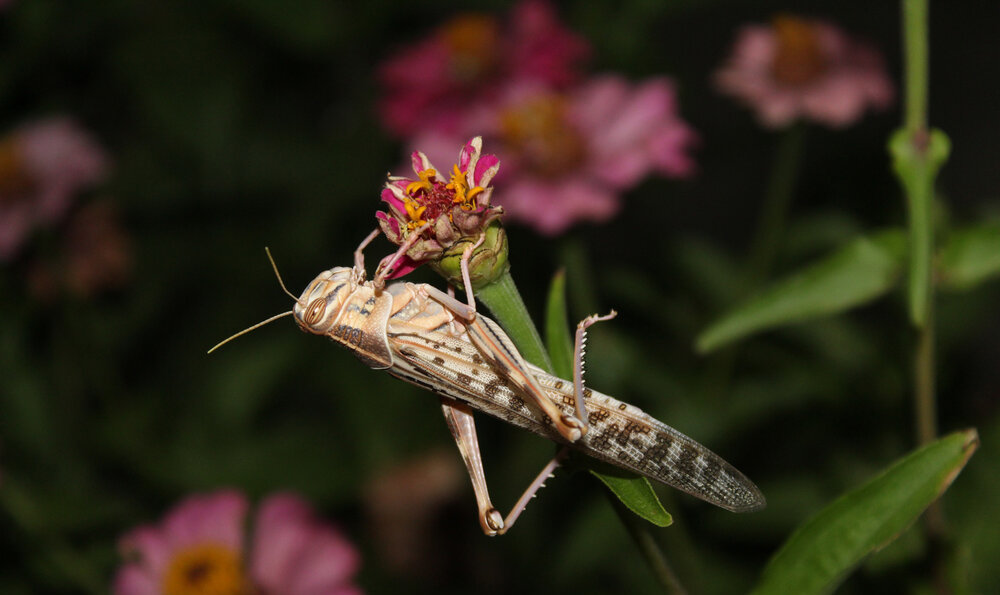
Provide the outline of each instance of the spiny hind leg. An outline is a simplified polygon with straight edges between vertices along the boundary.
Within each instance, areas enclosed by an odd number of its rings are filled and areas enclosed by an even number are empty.
[[[591,315],[579,322],[575,335],[573,379],[577,417],[586,425],[588,417],[584,402],[585,392],[583,379],[586,338],[586,330],[595,323],[612,319],[618,314],[613,309],[605,316]]]
[[[504,517],[493,505],[490,498],[482,462],[472,411],[468,405],[450,399],[442,398],[441,402],[445,419],[458,447],[467,468],[477,501],[479,521],[484,532],[487,536],[501,535],[509,531],[525,508],[528,502],[544,484],[568,453],[568,447],[563,447],[553,460],[547,464],[518,500],[510,512]]]

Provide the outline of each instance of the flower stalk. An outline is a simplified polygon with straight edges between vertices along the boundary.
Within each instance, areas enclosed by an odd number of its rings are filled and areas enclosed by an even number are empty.
[[[894,167],[905,193],[908,207],[910,256],[909,277],[909,303],[910,317],[918,332],[913,363],[915,423],[917,442],[922,445],[932,442],[937,434],[935,380],[935,337],[934,292],[932,270],[935,240],[932,214],[936,173],[947,159],[950,148],[949,140],[942,131],[928,129],[928,0],[902,0],[902,17],[905,70],[904,126],[891,137],[889,145]],[[944,540],[945,524],[942,508],[936,503],[929,507],[924,519],[929,539],[939,545]]]

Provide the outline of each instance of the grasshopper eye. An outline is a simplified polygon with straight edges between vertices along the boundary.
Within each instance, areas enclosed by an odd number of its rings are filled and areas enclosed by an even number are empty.
[[[309,306],[303,321],[310,326],[314,325],[320,321],[325,313],[326,305],[326,299],[321,297],[322,298],[316,298]]]

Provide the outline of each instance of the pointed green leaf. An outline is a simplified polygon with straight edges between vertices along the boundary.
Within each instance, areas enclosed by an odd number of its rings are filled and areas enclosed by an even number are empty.
[[[976,226],[952,231],[939,256],[939,281],[943,287],[956,290],[967,290],[990,278],[1000,275],[1000,221],[990,221]]]
[[[934,130],[923,139],[915,138],[911,130],[901,129],[891,136],[889,143],[889,151],[893,159],[893,167],[905,191],[909,214],[909,299],[911,318],[917,326],[924,326],[929,306],[931,285],[931,264],[934,245],[933,232],[932,202],[934,195],[934,181],[938,170],[946,160],[950,151],[950,140],[941,130]]]
[[[672,524],[672,517],[663,507],[652,487],[646,478],[621,470],[616,469],[590,458],[587,462],[590,472],[599,480],[632,512],[651,523],[660,527],[666,527]]]
[[[842,496],[798,528],[769,562],[753,594],[760,595],[795,593],[801,595],[831,592],[865,556],[889,543],[913,522],[950,485],[978,446],[978,436],[974,428],[949,435],[911,453],[862,486]]]
[[[571,378],[573,371],[573,343],[568,323],[565,291],[566,287],[566,278],[564,270],[560,270],[553,276],[549,291],[546,309],[545,330],[546,345],[553,364],[554,373],[563,378]]]
[[[895,286],[902,270],[906,239],[902,231],[894,229],[853,240],[828,257],[783,280],[779,281],[713,323],[698,336],[696,346],[699,352],[705,353],[744,337],[763,330],[797,321],[834,314],[868,302],[886,293]]]

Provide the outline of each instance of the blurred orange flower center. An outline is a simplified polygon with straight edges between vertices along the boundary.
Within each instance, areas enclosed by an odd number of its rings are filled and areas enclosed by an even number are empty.
[[[488,15],[468,14],[456,17],[443,26],[440,34],[443,41],[450,52],[452,72],[456,79],[466,83],[473,83],[494,69],[497,62],[497,43],[499,35],[496,20]]]
[[[19,195],[30,190],[32,185],[32,178],[25,169],[24,164],[16,140],[10,137],[0,141],[0,204],[13,199]]]
[[[793,86],[805,85],[820,77],[827,69],[828,63],[814,25],[806,20],[788,16],[779,16],[774,18],[773,25],[777,41],[777,45],[772,64],[772,74],[778,82]]]
[[[244,576],[238,553],[230,548],[216,544],[209,543],[198,545],[182,550],[174,555],[165,574],[162,592],[166,595],[248,595],[253,592]]]
[[[508,109],[501,114],[501,134],[507,149],[516,155],[522,166],[544,177],[558,177],[577,168],[585,157],[585,141],[568,118],[566,103],[562,97],[550,94],[536,97]]]

